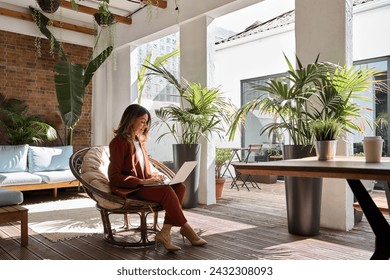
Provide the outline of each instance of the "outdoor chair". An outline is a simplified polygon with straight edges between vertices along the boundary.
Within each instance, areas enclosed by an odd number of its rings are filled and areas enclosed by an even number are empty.
[[[238,190],[238,181],[242,181],[242,186],[246,187],[248,191],[250,190],[247,184],[247,183],[252,185],[252,187],[256,188],[261,189],[251,174],[250,174],[243,176],[235,167],[235,172],[236,176],[232,179],[231,187],[236,187]],[[242,149],[247,152],[246,153],[246,154],[241,162],[243,162],[248,163],[252,153],[259,153],[262,149],[263,144],[250,144],[247,149]],[[232,165],[234,166],[234,162]]]
[[[90,198],[96,202],[96,208],[100,212],[104,230],[103,240],[113,244],[126,247],[139,247],[153,245],[155,240],[149,240],[149,236],[154,234],[159,231],[157,227],[158,219],[158,212],[163,210],[161,205],[154,202],[144,201],[134,198],[124,198],[112,193],[108,183],[108,178],[107,173],[109,162],[109,150],[108,146],[101,146],[97,147],[85,148],[75,152],[70,158],[69,162],[70,168],[75,177],[79,180],[83,188]],[[150,158],[151,163],[160,171],[172,180],[174,173],[167,166],[156,160]],[[123,227],[115,229],[110,218],[112,214],[119,214],[123,215],[124,221]],[[138,218],[135,226],[131,226],[130,218],[134,216]],[[153,214],[153,222],[147,223],[149,215]]]

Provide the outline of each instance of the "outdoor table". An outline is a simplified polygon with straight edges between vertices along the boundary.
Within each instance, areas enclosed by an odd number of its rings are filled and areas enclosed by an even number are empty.
[[[316,156],[307,158],[256,163],[238,163],[234,164],[236,169],[243,174],[262,175],[276,175],[317,178],[337,178],[346,179],[373,231],[375,235],[375,250],[371,259],[390,259],[390,225],[372,199],[370,195],[363,185],[360,180],[366,179],[371,180],[384,181],[387,185],[386,187],[388,192],[390,177],[390,158],[382,158],[380,163],[366,163],[364,157],[337,157],[331,161],[319,161]],[[389,203],[389,194],[387,194],[388,205]]]

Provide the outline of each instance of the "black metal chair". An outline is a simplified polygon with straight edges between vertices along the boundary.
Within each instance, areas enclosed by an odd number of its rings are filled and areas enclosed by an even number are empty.
[[[100,146],[98,147],[85,148],[75,152],[70,158],[69,162],[70,168],[75,177],[79,180],[83,188],[90,198],[96,202],[96,209],[100,212],[104,230],[103,239],[109,243],[125,247],[136,247],[149,246],[154,244],[154,237],[152,240],[148,237],[159,231],[157,227],[158,219],[158,212],[163,210],[160,204],[154,202],[144,201],[134,198],[123,198],[112,193],[108,185],[107,170],[109,162],[109,150],[107,146]],[[160,162],[150,158],[151,163],[161,172],[171,179],[173,178],[174,172]],[[109,217],[114,214],[119,214],[123,215],[124,219],[123,227],[117,228],[113,227]],[[131,227],[130,218],[134,215],[140,217],[136,227]],[[149,226],[146,219],[153,213],[153,223]]]
[[[251,174],[243,176],[240,172],[235,169],[235,173],[236,175],[233,179],[231,185],[231,187],[236,187],[239,191],[239,186],[238,182],[241,181],[242,183],[242,187],[246,187],[248,191],[250,190],[247,184],[248,183],[249,183],[255,188],[261,189]],[[244,157],[242,162],[248,163],[251,155],[253,153],[257,153],[261,151],[263,145],[261,144],[250,144],[247,149],[245,149],[246,153],[245,157]],[[232,165],[234,166],[234,162]]]

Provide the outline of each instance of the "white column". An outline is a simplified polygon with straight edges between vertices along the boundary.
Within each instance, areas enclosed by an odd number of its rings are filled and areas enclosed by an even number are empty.
[[[113,137],[113,129],[117,127],[123,112],[127,106],[131,104],[130,87],[131,87],[130,58],[131,49],[130,45],[125,45],[115,51],[110,57],[107,62],[98,69],[95,73],[93,79],[92,124],[92,146],[103,145],[108,145]]]
[[[346,64],[351,65],[352,61],[352,0],[295,0],[295,4],[296,20],[295,24],[296,40],[296,52],[298,57],[304,65],[314,61],[318,54],[320,54],[319,61],[327,61],[343,65]],[[345,180],[335,179],[324,179],[321,220],[321,226],[341,230],[350,230],[354,224],[354,218],[352,204],[353,200],[353,196]],[[338,155],[348,155],[352,144],[338,140]]]
[[[212,18],[206,16],[202,16],[194,20],[180,25],[180,76],[189,81],[193,82],[197,82],[205,86],[213,86],[214,68],[213,60],[214,52],[214,28],[212,24]],[[215,143],[204,140],[201,144],[200,180],[199,185],[199,203],[204,204],[211,204],[216,202],[215,195],[215,171],[214,167],[215,159]]]

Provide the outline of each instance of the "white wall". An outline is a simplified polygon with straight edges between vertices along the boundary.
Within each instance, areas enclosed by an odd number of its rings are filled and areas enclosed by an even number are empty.
[[[245,38],[243,38],[217,46],[216,50],[215,63],[216,67],[215,74],[215,84],[221,88],[234,102],[237,106],[241,106],[241,81],[247,79],[271,75],[281,73],[287,70],[286,64],[283,55],[283,51],[294,64],[295,48],[295,40],[294,23],[289,27],[280,28],[277,32],[273,31],[269,31]],[[352,48],[354,61],[390,55],[390,37],[386,28],[390,25],[390,2],[386,0],[371,3],[366,4],[354,9],[353,22],[353,44]],[[233,142],[220,144],[226,146],[241,146],[240,136],[237,134]]]
[[[368,3],[363,6],[366,8],[357,8],[354,14],[353,29],[353,57],[354,61],[385,56],[390,55],[390,37],[388,29],[390,25],[390,4],[388,0],[381,1],[374,1],[374,3]]]
[[[251,36],[251,41],[247,41],[236,46],[236,40],[226,44],[217,45],[216,51],[215,72],[215,84],[221,87],[222,91],[239,107],[241,106],[241,80],[281,73],[287,71],[287,65],[283,53],[294,63],[295,36],[292,24],[291,26],[280,29],[278,33],[270,32],[263,34]],[[230,143],[224,143],[224,146],[241,147],[241,141],[239,135]]]

